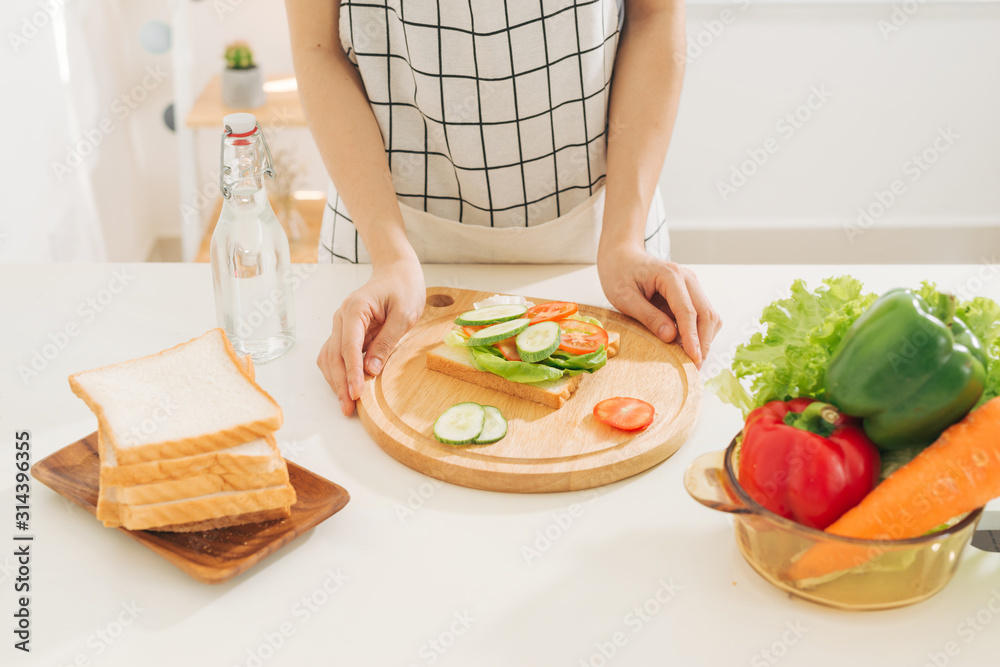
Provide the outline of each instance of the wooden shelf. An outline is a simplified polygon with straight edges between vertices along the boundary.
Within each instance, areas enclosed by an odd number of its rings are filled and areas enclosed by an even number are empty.
[[[214,128],[221,131],[224,116],[231,113],[240,112],[253,113],[264,128],[273,129],[292,126],[306,126],[306,120],[300,101],[297,89],[274,91],[265,93],[267,101],[264,106],[254,109],[238,109],[226,107],[222,102],[221,83],[221,74],[216,74],[208,83],[192,107],[185,121],[187,126],[195,128]],[[294,82],[294,75],[275,75],[266,77],[266,82]]]
[[[291,262],[296,263],[317,263],[317,251],[323,214],[326,203],[325,199],[296,199],[296,207],[305,222],[305,228],[298,240],[289,239]],[[196,262],[210,262],[211,238],[220,215],[222,206],[222,198],[220,197],[214,210],[207,229],[204,235],[196,258]]]

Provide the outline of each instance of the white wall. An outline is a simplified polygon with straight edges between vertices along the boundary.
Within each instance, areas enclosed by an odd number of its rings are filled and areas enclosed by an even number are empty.
[[[921,4],[912,16],[893,11],[902,4],[771,4],[751,1],[688,6],[689,59],[680,113],[661,183],[672,228],[691,230],[795,226],[835,228],[858,224],[858,207],[878,209],[875,192],[887,190],[899,179],[893,203],[870,223],[879,227],[974,226],[1000,222],[1000,3],[962,4]],[[195,80],[200,86],[219,70],[222,46],[233,39],[248,38],[267,72],[288,72],[292,69],[283,4],[267,0],[246,0],[221,17],[209,2],[192,4]],[[759,151],[771,137],[778,149],[739,187],[724,198],[718,189],[748,157],[746,150]],[[294,145],[311,173],[303,187],[322,188],[326,177],[314,147],[305,132],[291,131],[279,138]],[[958,139],[915,181],[911,156],[933,146],[939,129],[950,127]],[[799,128],[777,123],[808,101],[814,86],[831,93]],[[217,150],[215,133],[198,143],[203,167],[210,169]]]
[[[195,81],[200,89],[215,74],[219,73],[225,64],[223,56],[225,45],[238,40],[247,41],[253,50],[256,60],[266,73],[292,73],[292,60],[289,45],[288,26],[283,2],[276,0],[233,0],[216,3],[206,0],[194,3],[189,0]]]
[[[902,193],[874,223],[881,230],[922,226],[983,226],[1000,222],[1000,2],[926,4],[887,38],[880,33],[878,22],[892,20],[893,4],[763,4],[751,2],[688,6],[689,43],[692,47],[678,123],[661,181],[671,224],[695,243],[700,230],[770,228],[793,225],[850,231],[859,207],[878,207],[875,192],[889,189],[895,179]],[[180,233],[178,138],[162,125],[162,110],[177,97],[172,70],[169,83],[151,91],[102,148],[106,157],[126,151],[134,156],[97,175],[94,207],[101,216],[110,260],[144,260],[152,238]],[[217,13],[226,2],[175,0],[144,2],[101,0],[119,7],[121,30],[108,30],[108,39],[120,38],[121,60],[112,88],[100,92],[94,118],[110,113],[105,103],[140,83],[148,66],[171,69],[175,54],[151,55],[138,46],[138,27],[152,18],[170,21],[174,2],[184,2],[190,16],[191,76],[194,95],[222,68],[223,45],[238,38],[249,41],[266,73],[292,72],[284,5],[276,0],[232,0],[233,12]],[[49,145],[47,91],[60,83],[52,66],[44,70],[50,82],[21,71],[27,57],[4,54],[4,80],[13,82],[17,106],[6,125],[14,154],[0,173],[10,196],[35,187],[23,166],[39,169],[66,150],[64,145],[50,146],[38,160],[31,147]],[[276,145],[293,146],[307,172],[299,188],[323,189],[327,177],[306,129],[287,129],[273,140]],[[916,182],[903,166],[912,155],[932,147],[936,131],[950,126],[959,138]],[[779,148],[725,201],[717,189],[747,157],[747,150],[761,149],[771,137]],[[807,101],[812,86],[824,86],[832,94],[791,137],[782,136],[775,124]],[[15,207],[3,226],[46,225],[45,193],[37,192]],[[218,133],[199,131],[194,148],[204,187],[218,159]],[[18,0],[0,18],[0,26],[13,30],[37,2]],[[30,49],[49,48],[49,36],[38,36]],[[127,192],[115,183],[134,180]],[[18,252],[24,258],[45,256]]]
[[[751,5],[744,9],[737,4],[688,7],[689,56],[681,109],[661,184],[674,229],[777,227],[792,225],[839,227],[857,223],[858,207],[868,207],[896,180],[902,193],[873,224],[882,227],[1000,224],[1000,4],[924,4],[899,29],[883,36],[878,21],[892,27],[893,5]],[[775,138],[778,148],[745,184],[723,199],[717,183],[729,181],[733,167],[748,159],[747,150],[760,149],[768,138]],[[823,86],[832,94],[790,138],[775,125],[809,99],[813,86]],[[950,127],[959,138],[915,181],[911,156],[932,147],[938,129]],[[719,19],[722,11],[729,11],[727,26]]]

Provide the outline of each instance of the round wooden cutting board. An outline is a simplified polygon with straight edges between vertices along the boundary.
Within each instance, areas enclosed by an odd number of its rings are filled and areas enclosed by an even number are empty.
[[[646,470],[671,456],[685,441],[695,423],[701,391],[697,369],[678,344],[664,344],[633,319],[613,311],[581,305],[580,313],[601,319],[608,331],[620,333],[620,351],[602,369],[587,377],[562,408],[554,409],[426,369],[426,353],[441,343],[456,316],[492,294],[452,288],[429,287],[426,311],[416,326],[402,338],[379,376],[366,379],[357,408],[366,430],[387,453],[413,469],[451,483],[480,489],[510,492],[553,492],[585,489],[607,484]],[[456,446],[442,444],[432,437],[433,421],[452,404],[466,401],[498,407],[509,423],[507,436],[495,444]],[[654,405],[657,417],[648,429],[634,434],[603,425],[592,416],[596,402],[614,396],[638,397]],[[537,304],[550,299],[526,298]]]

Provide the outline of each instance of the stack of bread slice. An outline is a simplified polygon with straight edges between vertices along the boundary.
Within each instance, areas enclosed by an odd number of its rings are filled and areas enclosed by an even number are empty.
[[[296,499],[285,462],[272,435],[282,424],[281,408],[255,381],[250,357],[239,358],[221,329],[215,329],[195,339],[153,355],[73,375],[69,379],[72,390],[85,401],[97,417],[100,476],[97,516],[107,526],[121,526],[127,529],[188,532],[287,518]]]

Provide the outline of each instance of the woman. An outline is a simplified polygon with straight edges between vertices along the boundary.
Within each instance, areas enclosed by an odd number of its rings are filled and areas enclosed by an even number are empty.
[[[320,261],[371,262],[371,280],[347,298],[334,315],[331,335],[316,360],[347,416],[353,411],[366,371],[377,375],[397,341],[420,318],[426,294],[420,262],[596,263],[604,293],[615,308],[639,320],[665,342],[679,338],[687,354],[700,365],[721,323],[693,273],[669,261],[668,239],[656,188],[676,114],[683,74],[685,38],[683,0],[626,0],[621,28],[616,0],[387,0],[381,3],[344,0],[286,0],[298,85],[310,126],[333,183],[321,236]]]

